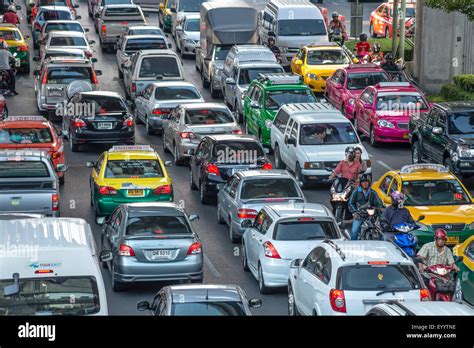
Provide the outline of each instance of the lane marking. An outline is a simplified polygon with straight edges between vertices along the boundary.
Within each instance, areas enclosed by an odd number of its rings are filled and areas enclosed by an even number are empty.
[[[221,275],[213,264],[207,256],[208,255],[204,254],[204,262],[208,267],[213,275],[216,277],[220,278],[221,276]]]
[[[390,171],[393,171],[394,169],[382,161],[378,160],[377,159],[377,163],[383,167]]]

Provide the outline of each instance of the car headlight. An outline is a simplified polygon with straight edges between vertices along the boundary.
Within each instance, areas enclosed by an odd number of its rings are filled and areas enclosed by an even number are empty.
[[[388,128],[395,128],[394,124],[386,120],[380,120],[377,122],[378,126]]]
[[[317,75],[313,73],[308,73],[307,72],[306,77],[313,80],[317,80],[319,79]]]
[[[459,157],[472,157],[472,153],[468,145],[459,145],[457,148],[457,150]]]
[[[266,120],[265,122],[265,126],[269,129],[271,129],[272,123],[274,123],[270,120]]]
[[[306,169],[319,169],[323,168],[323,163],[321,162],[305,162],[304,167]]]
[[[352,98],[350,99],[349,100],[349,104],[352,106],[354,106],[355,102],[356,101]]]

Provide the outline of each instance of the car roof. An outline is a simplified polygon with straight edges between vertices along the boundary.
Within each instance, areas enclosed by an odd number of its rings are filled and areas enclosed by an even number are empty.
[[[125,158],[134,159],[155,159],[161,161],[159,154],[154,149],[149,146],[145,145],[141,146],[129,145],[131,146],[114,146],[105,152],[108,159],[111,160],[121,160]]]
[[[240,68],[257,67],[281,67],[281,65],[279,63],[267,61],[245,61],[241,62],[237,62],[239,63],[237,64]],[[272,87],[276,87],[281,86],[283,85],[272,85]],[[298,84],[296,84],[291,87],[295,86],[298,86]]]
[[[242,300],[240,295],[238,286],[234,285],[221,285],[208,284],[204,285],[177,285],[169,286],[168,288],[172,295],[173,303],[182,302],[184,296],[185,302],[216,302],[214,301],[222,302],[227,301],[236,302],[241,302]]]
[[[107,8],[140,8],[140,6],[136,4],[110,4],[103,7]]]
[[[157,87],[193,87],[196,89],[198,88],[192,83],[185,81],[158,81],[156,82],[150,83]]]
[[[420,92],[415,86],[408,82],[381,82],[383,83],[378,83],[374,86],[369,86],[374,89],[379,93],[392,93],[409,92],[414,93],[412,92],[420,93]]]
[[[164,39],[165,37],[165,35],[157,34],[144,34],[142,35],[129,35],[125,36],[125,39],[129,40],[130,39],[137,39],[154,38],[159,38]]]
[[[85,34],[81,32],[75,31],[64,31],[60,30],[62,31],[51,31],[47,34],[51,37],[56,36],[67,36],[72,37],[70,36],[77,37],[81,37],[85,38]]]
[[[399,176],[403,180],[409,181],[424,180],[448,180],[457,179],[454,175],[447,170],[444,166],[437,164],[414,164],[403,166],[399,171],[390,171],[391,175]]]
[[[49,158],[49,153],[48,155],[47,149],[43,150],[35,149],[2,149],[0,152],[0,161],[7,161],[9,157],[15,156],[24,158],[24,160],[28,160],[41,161],[46,158]]]
[[[249,170],[237,172],[236,174],[244,179],[248,179],[257,177],[260,178],[274,178],[272,177],[281,178],[293,178],[289,173],[288,171],[281,169],[272,169],[270,170]]]
[[[199,18],[200,20],[200,14],[198,13],[188,13],[190,14],[186,14],[184,17],[187,19],[197,19]],[[167,0],[169,1],[171,0]]]
[[[296,8],[307,7],[311,5],[314,6],[310,1],[302,0],[271,0],[270,3],[275,5],[279,7],[280,8],[285,7]]]
[[[368,64],[351,64],[344,68],[340,68],[345,70],[349,73],[353,73],[374,72],[384,72],[384,71],[381,67],[376,64],[366,63]]]
[[[257,142],[256,138],[250,135],[244,134],[246,135],[228,134],[216,134],[214,135],[210,134],[205,136],[215,141],[232,141],[236,140],[241,141]]]
[[[84,51],[83,49],[75,48],[65,48],[67,47],[61,48],[54,48],[54,46],[50,46],[46,48],[45,49],[45,53],[76,53],[79,55],[85,55]]]
[[[158,26],[150,26],[140,25],[138,26],[132,26],[128,27],[128,30],[136,30],[145,29],[154,30],[158,29],[163,30]]]
[[[434,105],[439,107],[444,110],[448,112],[457,112],[468,111],[473,112],[474,110],[474,101],[458,101],[454,102],[447,102],[435,103]]]
[[[138,52],[140,56],[141,55],[167,55],[179,57],[175,54],[177,53],[170,49],[153,49],[151,50],[142,50]]]
[[[287,104],[282,106],[282,109],[288,113],[291,117],[300,123],[304,124],[307,123],[345,123],[349,120],[338,110],[329,104],[325,103],[299,103],[297,104]]]
[[[330,217],[328,209],[324,205],[316,203],[295,203],[293,204],[283,204],[267,205],[266,207],[280,217],[303,216],[307,216]]]
[[[123,98],[119,93],[110,91],[87,91],[82,92],[78,92],[82,95],[91,96],[104,96],[115,97],[123,99]]]
[[[76,20],[50,20],[45,23],[46,26],[50,24],[54,24],[59,23],[68,24],[72,23],[76,24],[80,24],[82,26],[81,22]]]
[[[186,103],[180,104],[180,108],[181,107],[188,110],[192,110],[209,109],[213,108],[214,109],[224,109],[228,110],[228,108],[224,103],[212,102],[206,102],[204,103]]]
[[[66,11],[72,13],[71,9],[67,6],[40,6],[38,12],[43,11]]]
[[[14,24],[8,23],[0,23],[0,30],[3,31],[7,30],[11,31],[12,30],[19,31],[19,30]]]
[[[45,118],[41,116],[14,116],[12,115],[0,121],[0,128],[30,128],[36,127],[49,128],[53,128],[53,125]]]
[[[148,203],[144,202],[142,203],[133,203],[123,204],[124,208],[128,210],[130,214],[134,214],[148,212],[153,212],[160,213],[160,215],[173,216],[181,216],[185,214],[184,209],[179,205],[174,203],[170,203],[152,202]]]
[[[316,42],[318,43],[314,43],[304,46],[310,51],[318,50],[322,49],[326,50],[328,49],[339,50],[344,51],[347,55],[347,53],[342,47],[337,44],[333,42]]]
[[[46,63],[48,64],[59,65],[81,64],[85,64],[89,66],[91,66],[92,65],[89,59],[81,57],[71,56],[62,56],[64,57],[58,56],[54,56],[56,57],[49,57]]]
[[[470,308],[468,305],[455,302],[431,301],[407,302],[402,304],[397,301],[393,301],[379,306],[382,307],[388,307],[399,314],[402,315],[431,316],[441,316],[464,315],[474,315],[474,309]]]

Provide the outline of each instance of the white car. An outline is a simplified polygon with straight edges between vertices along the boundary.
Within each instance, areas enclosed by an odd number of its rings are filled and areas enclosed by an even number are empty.
[[[181,57],[188,55],[195,55],[195,46],[199,43],[200,39],[200,14],[190,14],[185,16],[179,25],[176,26],[176,41],[177,51],[181,53]]]
[[[458,316],[465,315],[474,316],[474,310],[469,305],[455,302],[432,301],[403,304],[397,301],[390,301],[386,303],[376,305],[367,312],[366,316]]]
[[[278,112],[273,122],[267,121],[267,127],[271,128],[271,144],[275,157],[275,167],[282,170],[286,167],[295,173],[295,177],[304,187],[313,182],[325,182],[338,163],[345,158],[345,149],[349,146],[362,148],[362,159],[367,166],[366,174],[371,174],[371,165],[368,154],[350,121],[339,111],[326,103],[302,103],[300,104],[287,104],[282,106]]]
[[[95,43],[95,41],[87,39],[84,33],[73,31],[53,31],[48,34],[47,39],[44,46],[41,46],[40,53],[40,57],[42,58],[45,52],[50,49],[79,49],[84,51],[86,57],[91,58],[93,53],[90,45]]]
[[[365,315],[373,306],[391,300],[401,301],[407,304],[430,300],[429,290],[425,286],[417,268],[410,257],[393,244],[385,241],[332,241],[326,240],[314,249],[303,259],[296,259],[291,262],[288,287],[288,309],[290,315]]]

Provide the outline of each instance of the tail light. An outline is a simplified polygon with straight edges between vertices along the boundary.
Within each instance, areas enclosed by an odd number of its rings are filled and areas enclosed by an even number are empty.
[[[189,248],[187,252],[187,255],[193,255],[200,254],[202,251],[202,244],[199,242],[194,242]]]
[[[45,274],[54,273],[54,270],[50,269],[40,269],[42,270],[37,270],[33,273],[38,274]]]
[[[18,51],[24,52],[28,51],[28,46],[26,45],[20,45],[22,46],[18,46]]]
[[[31,18],[35,18],[37,14],[37,9],[38,11],[37,7],[33,7],[31,13]],[[36,25],[38,25],[37,22]]]
[[[42,80],[42,84],[46,84],[47,82],[48,68],[46,68],[44,72],[43,78]]]
[[[279,254],[276,249],[271,242],[268,241],[263,244],[264,252],[265,256],[270,258],[281,259],[280,255]]]
[[[101,186],[100,188],[99,186],[99,194],[104,195],[116,195],[118,194],[117,190],[112,187],[105,186]]]
[[[159,195],[171,194],[172,192],[172,186],[170,185],[163,185],[165,186],[160,186],[154,189],[153,192],[154,194]]]
[[[123,125],[127,127],[132,127],[134,124],[134,122],[132,118],[128,118],[124,121]]]
[[[105,35],[107,30],[106,26],[104,23],[101,27],[101,33]]]
[[[196,139],[196,135],[192,132],[180,132],[180,135],[181,139]]]
[[[58,211],[59,209],[59,198],[57,194],[53,194],[52,197],[52,210],[54,211]]]
[[[118,254],[121,256],[135,256],[135,254],[133,248],[125,244],[121,244],[119,247],[119,249]]]
[[[431,297],[428,289],[420,289],[420,301],[431,301]]]
[[[58,159],[60,157],[60,153],[56,151],[52,151],[54,152],[50,152],[52,153],[50,154],[52,159]]]
[[[135,93],[136,91],[136,84],[134,83],[131,84],[131,89],[132,93]]]
[[[91,58],[92,58],[92,53],[89,51],[85,51],[85,53],[86,57]]]
[[[86,127],[86,122],[85,124],[84,120],[80,119],[75,119],[73,123],[74,127],[78,128],[85,127]]]
[[[243,132],[239,129],[237,130],[232,130],[232,134],[234,134],[241,135],[242,133]]]
[[[218,166],[214,164],[208,164],[207,167],[207,171],[209,174],[213,174],[219,176],[220,176],[220,174]]]
[[[344,292],[343,290],[331,289],[329,295],[330,299],[330,303],[333,310],[337,312],[346,313],[346,308]]]
[[[257,211],[253,209],[248,209],[240,208],[238,211],[238,218],[245,219],[253,219],[256,217],[257,213]]]
[[[266,163],[262,166],[263,171],[264,170],[269,170],[273,169],[273,167],[271,163],[268,162]]]

